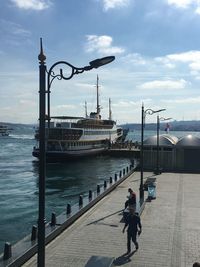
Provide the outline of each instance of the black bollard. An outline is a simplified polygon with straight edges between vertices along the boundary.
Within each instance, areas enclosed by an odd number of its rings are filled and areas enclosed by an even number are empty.
[[[115,183],[117,180],[117,174],[115,174]]]
[[[89,196],[88,196],[91,201],[92,198],[92,190],[89,190]]]
[[[125,167],[123,170],[123,175],[125,175]]]
[[[127,174],[129,170],[129,169],[127,166]]]
[[[56,215],[53,211],[51,218],[51,224],[50,222],[51,226],[55,226],[56,224]]]
[[[100,192],[100,185],[97,185],[97,194],[101,193]]]
[[[37,226],[35,225],[32,226],[31,240],[32,241],[36,240],[37,236]]]
[[[119,175],[120,179],[122,175],[122,171],[120,171]]]
[[[112,181],[112,177],[110,177],[110,183],[114,182]]]
[[[6,260],[12,257],[11,244],[8,242],[6,242],[4,248],[4,253],[3,260]]]
[[[67,205],[66,211],[67,215],[71,214],[71,206],[72,205],[68,204]]]
[[[104,181],[104,189],[107,188],[107,181]]]
[[[79,195],[79,206],[82,206],[83,204],[83,196],[81,195]]]

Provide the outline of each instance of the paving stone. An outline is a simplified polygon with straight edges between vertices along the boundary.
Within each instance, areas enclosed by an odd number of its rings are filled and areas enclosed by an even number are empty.
[[[143,228],[142,235],[138,238],[139,244],[139,250],[129,257],[125,257],[126,247],[126,234],[121,233],[124,225],[121,221],[122,217],[122,213],[116,211],[123,209],[125,200],[128,194],[127,190],[130,186],[134,191],[139,192],[140,173],[136,172],[79,219],[46,247],[46,266],[51,267],[84,267],[90,258],[95,255],[106,257],[114,257],[115,259],[113,266],[138,267],[190,267],[196,261],[200,261],[200,174],[166,173],[156,176],[156,199],[146,203],[145,208],[141,217]],[[37,266],[37,257],[33,256],[24,266],[28,267]],[[144,173],[144,178],[153,177],[153,173]]]

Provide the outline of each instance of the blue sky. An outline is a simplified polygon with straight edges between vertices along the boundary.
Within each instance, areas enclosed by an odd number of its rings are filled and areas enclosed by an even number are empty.
[[[113,118],[119,123],[141,122],[141,106],[144,102],[145,109],[150,108],[154,109],[167,108],[162,114],[163,117],[171,117],[175,120],[200,120],[200,36],[199,32],[200,24],[200,0],[194,0],[0,0],[0,56],[1,60],[0,69],[0,122],[36,123],[38,119],[38,106],[39,100],[38,91],[39,79],[38,68],[39,38],[43,37],[43,45],[48,70],[56,62],[62,60],[66,61],[77,67],[83,67],[91,60],[113,54],[117,59],[109,65],[75,76],[70,81],[62,81],[54,80],[51,89],[51,115],[72,115],[83,116],[85,112],[83,104],[87,101],[88,112],[95,110],[96,100],[95,86],[97,73],[99,75],[100,85],[100,103],[102,107],[101,113],[104,118],[108,118],[108,101],[111,97]],[[156,116],[148,116],[147,122],[156,122]]]

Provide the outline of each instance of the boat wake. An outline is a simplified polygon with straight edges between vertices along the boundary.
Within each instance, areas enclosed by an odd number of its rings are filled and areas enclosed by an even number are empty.
[[[17,135],[11,134],[10,133],[9,138],[17,139],[21,139],[25,140],[26,139],[30,140],[34,140],[34,136],[32,135]]]

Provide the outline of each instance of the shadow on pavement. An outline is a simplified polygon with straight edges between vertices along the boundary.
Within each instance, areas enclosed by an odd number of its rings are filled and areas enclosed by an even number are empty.
[[[130,257],[133,256],[136,251],[136,250],[128,254],[126,253],[122,255],[115,259],[113,263],[115,267],[116,266],[120,266],[126,264],[126,263],[131,261]]]

